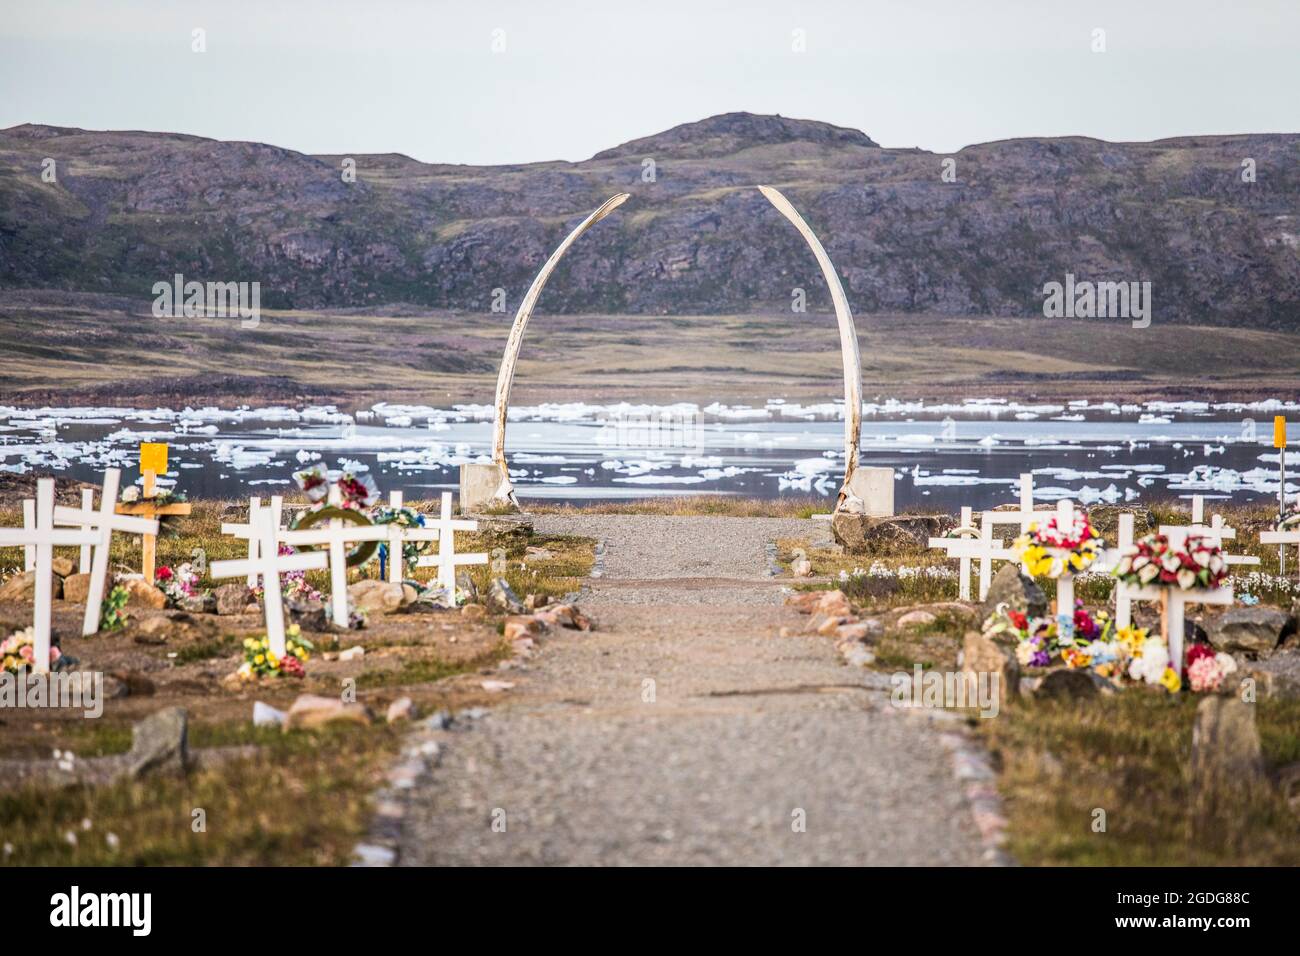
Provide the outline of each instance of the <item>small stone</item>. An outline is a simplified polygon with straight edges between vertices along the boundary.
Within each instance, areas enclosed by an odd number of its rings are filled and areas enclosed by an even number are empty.
[[[154,616],[138,620],[135,628],[138,634],[148,637],[159,638],[164,642],[173,624],[166,616]]]
[[[405,607],[414,603],[419,598],[419,592],[414,586],[404,583],[402,585],[402,599],[401,606]]]
[[[287,718],[287,713],[261,701],[254,701],[252,721],[255,727],[268,726],[283,726]]]
[[[341,662],[346,662],[360,659],[364,657],[365,651],[364,647],[358,645],[349,648],[340,652],[337,659]]]
[[[397,855],[394,849],[373,844],[359,844],[354,849],[355,865],[363,867],[385,867],[392,866],[396,861]]]
[[[35,571],[26,571],[10,576],[0,587],[0,602],[28,602],[34,600],[35,584]]]
[[[1060,668],[1047,673],[1039,683],[1034,693],[1036,699],[1078,700],[1095,698],[1104,693],[1113,692],[1113,687],[1105,679],[1087,669]]]
[[[402,697],[392,702],[387,709],[386,716],[386,723],[391,724],[415,720],[416,715],[415,704],[410,697]]]
[[[515,684],[507,681],[491,680],[486,680],[481,682],[482,689],[490,693],[499,693],[513,688]]]
[[[853,613],[852,606],[842,591],[837,589],[824,592],[814,607],[813,612],[838,617],[851,617]]]
[[[61,578],[65,578],[74,573],[76,569],[73,561],[69,558],[62,556],[55,556],[52,560],[52,569],[54,574]]]
[[[128,776],[137,779],[153,772],[184,772],[188,763],[188,716],[185,708],[171,707],[161,710],[132,726],[132,745],[126,759]]]
[[[216,588],[214,593],[216,613],[220,615],[235,615],[243,613],[248,604],[249,590],[245,583],[225,583]]]
[[[495,613],[512,614],[523,614],[526,610],[522,602],[504,578],[495,578],[492,582],[487,597],[487,607]]]
[[[1291,619],[1288,614],[1272,608],[1257,606],[1230,609],[1207,624],[1207,638],[1216,651],[1247,654],[1252,657],[1267,657],[1276,649]]]
[[[542,632],[546,626],[544,622],[533,616],[523,615],[506,617],[503,627],[503,635],[508,640],[515,640],[519,638]]]
[[[405,594],[403,584],[372,579],[367,579],[348,585],[349,601],[359,610],[369,613],[387,614],[396,611],[402,606]]]
[[[869,628],[866,622],[854,622],[847,624],[842,624],[837,627],[834,635],[841,640],[864,641],[869,637]]]
[[[338,698],[304,694],[298,697],[290,707],[283,726],[286,731],[297,729],[315,729],[334,722],[345,722],[368,725],[372,722],[369,711],[360,703],[345,702]]]
[[[865,645],[856,641],[845,641],[838,645],[837,648],[849,666],[866,667],[874,663],[876,659],[875,653]]]
[[[128,594],[127,607],[162,609],[166,606],[166,596],[162,590],[147,582],[142,578],[128,578],[121,582]]]
[[[88,598],[91,579],[90,573],[75,573],[64,577],[63,582],[63,600],[71,602],[84,604]]]
[[[926,610],[918,609],[904,614],[897,620],[897,625],[901,627],[909,627],[933,624],[937,619],[936,615]]]
[[[463,606],[460,612],[463,617],[469,620],[480,620],[487,616],[487,610],[483,605],[474,603],[468,603]]]

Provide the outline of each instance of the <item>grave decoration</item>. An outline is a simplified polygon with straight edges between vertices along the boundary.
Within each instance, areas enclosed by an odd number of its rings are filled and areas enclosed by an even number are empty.
[[[959,582],[959,600],[967,601],[971,599],[971,583],[972,557],[978,557],[984,553],[979,541],[981,537],[980,529],[974,525],[971,506],[963,506],[960,511],[960,518],[958,526],[941,537],[930,538],[928,544],[929,548],[940,548],[945,550],[949,558],[957,558],[959,562],[958,578]],[[997,550],[1004,550],[1003,542],[998,541],[995,546]]]
[[[1279,571],[1283,570],[1285,566],[1284,553],[1286,545],[1291,544],[1300,548],[1300,511],[1294,511],[1275,522],[1273,530],[1261,532],[1259,538],[1261,544],[1277,544],[1279,548]],[[1296,566],[1300,571],[1300,559]]]
[[[333,476],[318,466],[298,473],[294,477],[314,505],[299,513],[286,531],[271,533],[281,543],[311,551],[317,548],[326,548],[331,585],[329,614],[336,627],[350,627],[354,621],[348,603],[347,568],[362,566],[373,557],[381,541],[387,540],[389,533],[386,527],[373,524],[366,511],[375,503],[378,493],[370,476],[360,478],[346,471]],[[263,523],[269,525],[269,514]],[[348,544],[356,544],[349,551]]]
[[[140,517],[160,523],[157,530],[142,534],[142,574],[147,583],[154,584],[157,536],[164,531],[162,523],[180,516],[188,516],[192,510],[183,493],[167,488],[157,488],[157,476],[167,471],[167,445],[162,443],[140,443],[141,487],[131,485],[124,489],[115,510],[119,514]]]
[[[1161,627],[1171,665],[1179,676],[1182,671],[1186,605],[1190,603],[1215,604],[1231,604],[1233,600],[1232,588],[1225,585],[1230,571],[1220,548],[1210,536],[1188,533],[1187,529],[1169,529],[1171,533],[1149,535],[1128,548],[1120,555],[1112,573],[1117,579],[1117,595],[1131,600],[1159,601],[1161,606]]]
[[[1057,594],[1056,603],[1058,626],[1066,638],[1071,637],[1074,626],[1074,576],[1091,566],[1100,553],[1102,541],[1092,528],[1085,512],[1075,510],[1070,500],[1062,499],[1058,504],[1057,512],[1044,520],[1030,522],[1025,533],[1014,544],[1026,573],[1036,577],[1046,576],[1056,582]]]
[[[223,522],[220,529],[223,534],[247,540],[248,558],[251,562],[259,557],[259,539],[253,530],[254,516],[263,507],[260,497],[249,497],[249,522],[245,524],[233,522]],[[273,527],[278,531],[282,527],[283,496],[272,496],[270,500]],[[259,585],[255,575],[250,575],[247,583],[250,588],[255,588]]]
[[[371,513],[372,522],[389,528],[389,536],[379,547],[380,577],[396,583],[402,582],[408,569],[416,565],[420,556],[426,552],[431,543],[438,540],[439,529],[425,527],[425,515],[403,505],[402,491],[394,491],[389,493],[389,502],[387,506],[375,508]],[[396,561],[392,555],[401,555]]]
[[[259,539],[259,556],[255,559],[220,560],[209,563],[209,574],[214,579],[245,577],[253,573],[260,579],[263,589],[263,607],[267,625],[266,637],[269,649],[280,659],[287,653],[282,592],[279,578],[282,573],[322,569],[327,565],[327,556],[322,552],[294,553],[283,554],[277,544],[277,531],[273,525],[270,510],[263,509],[254,518],[255,531]]]
[[[477,521],[463,519],[454,521],[451,516],[451,492],[443,492],[441,499],[441,513],[434,526],[438,532],[438,553],[418,557],[417,566],[431,566],[439,568],[435,586],[442,590],[444,602],[449,606],[454,607],[462,603],[462,595],[457,593],[456,580],[456,569],[458,565],[488,564],[488,554],[482,553],[460,554],[455,551],[455,534],[457,530],[476,531],[478,527]]]
[[[155,585],[165,596],[169,606],[176,607],[186,601],[201,597],[203,592],[199,585],[201,575],[188,562],[173,568],[167,565],[158,566],[155,573]]]
[[[315,648],[313,643],[301,635],[300,625],[292,624],[285,633],[285,647],[281,654],[272,648],[269,636],[258,638],[246,638],[243,643],[245,660],[236,673],[241,680],[253,680],[270,677],[292,677],[301,678],[305,676],[305,666]]]
[[[100,538],[94,532],[80,528],[57,528],[54,523],[54,507],[55,485],[53,478],[38,480],[36,504],[33,526],[29,528],[0,528],[0,546],[33,546],[35,550],[33,623],[31,637],[31,670],[40,673],[48,672],[60,659],[51,646],[51,625],[53,590],[53,554],[55,546],[77,546],[96,543]]]
[[[101,488],[100,508],[88,507],[88,499],[83,495],[81,510],[57,505],[52,516],[56,524],[77,527],[93,532],[86,603],[83,616],[83,635],[91,635],[103,629],[105,591],[108,575],[112,536],[115,531],[142,535],[144,542],[152,541],[159,532],[158,518],[125,515],[117,504],[121,473],[119,469],[111,468],[105,470]],[[109,621],[115,621],[121,608],[110,609]],[[152,554],[151,546],[142,544],[142,549]]]

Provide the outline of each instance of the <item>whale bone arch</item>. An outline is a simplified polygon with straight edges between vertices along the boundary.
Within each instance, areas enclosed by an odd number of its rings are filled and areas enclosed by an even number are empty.
[[[859,348],[852,313],[836,270],[820,241],[799,213],[776,188],[760,184],[759,191],[799,232],[812,250],[830,290],[839,328],[845,391],[845,474],[837,499],[836,510],[841,510],[850,494],[850,484],[858,466],[861,419],[861,369]],[[607,200],[578,225],[556,249],[538,273],[518,309],[506,346],[497,381],[492,449],[494,462],[501,480],[493,499],[518,507],[505,456],[505,435],[511,389],[525,329],[545,283],[564,254],[584,232],[630,198],[629,193],[619,193]]]

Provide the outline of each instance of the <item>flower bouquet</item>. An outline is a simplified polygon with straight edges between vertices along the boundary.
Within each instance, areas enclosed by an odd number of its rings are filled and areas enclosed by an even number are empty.
[[[315,646],[301,635],[300,627],[294,623],[286,631],[286,653],[281,657],[271,651],[268,637],[248,638],[244,641],[245,660],[237,672],[242,680],[253,680],[265,677],[305,677],[304,666]]]
[[[1188,650],[1186,656],[1187,665],[1186,670],[1190,688],[1193,692],[1204,693],[1215,692],[1219,690],[1225,678],[1237,671],[1238,667],[1235,659],[1228,653],[1217,653],[1207,644],[1194,644]]]
[[[198,597],[200,593],[198,586],[200,575],[194,571],[190,564],[186,563],[174,568],[164,564],[155,570],[155,586],[162,590],[170,605],[175,606],[185,599]]]
[[[423,515],[413,509],[405,507],[397,508],[385,506],[373,509],[370,516],[373,524],[396,524],[405,528],[415,528],[424,527],[425,520]],[[403,541],[403,568],[414,563],[429,547],[432,542],[422,541]],[[381,560],[386,562],[389,558],[387,543],[380,543]]]
[[[1182,590],[1211,590],[1219,588],[1228,577],[1229,572],[1221,550],[1208,536],[1188,535],[1180,548],[1176,547],[1165,534],[1153,534],[1142,539],[1123,551],[1113,573],[1123,583],[1140,586],[1152,585],[1176,587]]]
[[[1093,529],[1085,512],[1075,510],[1070,527],[1059,527],[1059,515],[1053,515],[1044,522],[1031,522],[1026,533],[1016,540],[1015,546],[1029,574],[1059,579],[1062,575],[1079,573],[1091,565],[1097,557],[1103,542]]]
[[[15,631],[0,643],[0,671],[19,674],[23,669],[31,667],[35,661],[35,630],[30,626],[24,629]],[[50,667],[55,670],[55,665],[62,655],[58,647],[51,644],[50,651]]]

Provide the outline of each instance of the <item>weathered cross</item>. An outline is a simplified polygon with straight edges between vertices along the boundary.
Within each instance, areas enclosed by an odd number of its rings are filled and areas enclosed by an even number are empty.
[[[1191,524],[1187,526],[1161,525],[1159,529],[1160,533],[1166,535],[1177,531],[1204,536],[1212,541],[1217,546],[1224,550],[1223,541],[1236,539],[1236,530],[1226,525],[1221,514],[1214,514],[1208,527],[1204,522],[1204,501],[1202,495],[1194,495],[1192,499],[1192,507]],[[1225,548],[1223,558],[1227,565],[1258,565],[1262,562],[1258,556],[1228,554]]]
[[[260,509],[250,518],[258,544],[258,554],[256,558],[212,561],[209,565],[209,573],[213,579],[244,577],[251,580],[261,579],[263,587],[263,605],[270,648],[279,658],[286,653],[284,618],[280,573],[323,569],[327,565],[327,554],[316,551],[279,555],[277,532],[270,509]],[[343,621],[346,623],[346,603]]]
[[[1171,665],[1181,676],[1183,661],[1183,645],[1185,634],[1185,609],[1188,604],[1232,605],[1234,598],[1232,586],[1223,586],[1213,589],[1183,589],[1175,585],[1154,584],[1136,585],[1116,581],[1117,610],[1116,621],[1118,627],[1128,627],[1131,622],[1130,601],[1158,601],[1161,605],[1161,630],[1169,651]],[[1169,527],[1166,533],[1171,547],[1177,550],[1185,548],[1190,528]],[[1130,540],[1132,533],[1132,515],[1122,516],[1130,518],[1128,531]],[[1120,602],[1123,598],[1125,605],[1121,613]]]
[[[384,525],[361,525],[348,523],[336,518],[328,521],[324,526],[278,532],[279,541],[291,545],[326,545],[331,584],[331,610],[334,626],[346,629],[349,623],[347,585],[348,544],[354,542],[387,540],[388,530]],[[336,483],[330,487],[329,502],[338,508],[341,494]]]
[[[156,537],[159,523],[152,519],[122,515],[115,509],[121,477],[120,468],[107,468],[102,482],[100,506],[98,510],[93,509],[93,499],[83,494],[81,509],[59,506],[54,507],[53,519],[57,524],[77,526],[93,531],[87,598],[83,619],[83,635],[95,634],[99,628],[101,609],[108,572],[113,531]],[[83,545],[82,568],[86,568]]]
[[[387,577],[390,582],[401,584],[405,570],[404,543],[408,541],[414,542],[425,541],[430,542],[439,540],[439,529],[435,527],[405,527],[396,521],[383,525],[388,529],[387,548]],[[403,492],[393,490],[389,495],[389,506],[395,513],[403,508]]]
[[[1003,510],[983,511],[981,517],[981,529],[986,540],[992,540],[994,532],[999,525],[1017,525],[1021,534],[1026,532],[1030,523],[1050,515],[1051,509],[1035,509],[1033,497],[1033,480],[1032,473],[1020,473],[1019,478],[1019,501],[1017,510]],[[988,571],[987,563],[981,563],[981,580]]]
[[[92,532],[82,529],[57,529],[54,524],[54,500],[55,484],[53,479],[40,479],[38,483],[33,528],[0,528],[0,546],[31,545],[35,550],[33,571],[35,580],[34,609],[33,671],[40,673],[48,672],[50,664],[51,627],[53,584],[53,550],[55,546],[77,546],[95,542],[98,538]]]
[[[438,532],[439,551],[435,554],[421,556],[417,561],[417,566],[438,568],[437,584],[445,591],[449,605],[455,607],[456,569],[457,565],[484,564],[488,563],[488,555],[484,553],[458,554],[455,550],[454,532],[458,530],[477,531],[478,523],[472,520],[453,520],[451,516],[451,492],[443,492],[441,500],[441,514],[434,527]]]
[[[1282,554],[1286,544],[1293,544],[1300,547],[1300,525],[1287,530],[1261,531],[1259,538],[1261,544],[1279,544],[1279,572],[1284,569],[1284,558]]]
[[[78,573],[89,573],[91,569],[91,561],[92,545],[81,545],[79,553]],[[35,499],[24,499],[23,503],[24,521],[24,527],[30,528],[34,527],[35,505]],[[93,499],[94,493],[92,489],[84,488],[81,494],[82,502],[81,511],[94,511]],[[24,570],[32,570],[34,563],[34,549],[31,545],[24,548],[25,554],[25,565]],[[59,521],[56,514],[56,525],[69,526],[70,522]]]
[[[155,519],[161,516],[174,516],[189,515],[192,509],[190,504],[182,502],[161,505],[152,500],[156,495],[156,480],[158,472],[166,470],[166,445],[141,443],[142,496],[140,501],[115,506],[117,513]],[[142,570],[144,579],[150,584],[154,583],[155,573],[157,530],[142,536]]]
[[[260,540],[255,530],[255,516],[262,509],[261,499],[257,497],[249,497],[249,522],[245,524],[230,522],[223,522],[220,529],[223,534],[247,540],[248,560],[254,562],[260,555]],[[281,527],[283,504],[283,496],[271,496],[270,507],[273,528],[278,532]],[[246,581],[250,588],[257,585],[257,573],[250,572]]]
[[[1074,573],[1069,567],[1067,563],[1056,579],[1056,615],[1059,629],[1064,636],[1073,638],[1074,607],[1075,603],[1074,590]],[[1058,534],[1068,538],[1074,525],[1074,506],[1072,500],[1063,498],[1057,502],[1056,523]]]
[[[947,537],[931,537],[928,544],[929,548],[940,548],[946,550],[949,558],[959,558],[959,600],[970,601],[972,557],[979,556],[980,549],[977,542],[981,534],[979,528],[974,526],[971,506],[962,506],[959,524]]]

